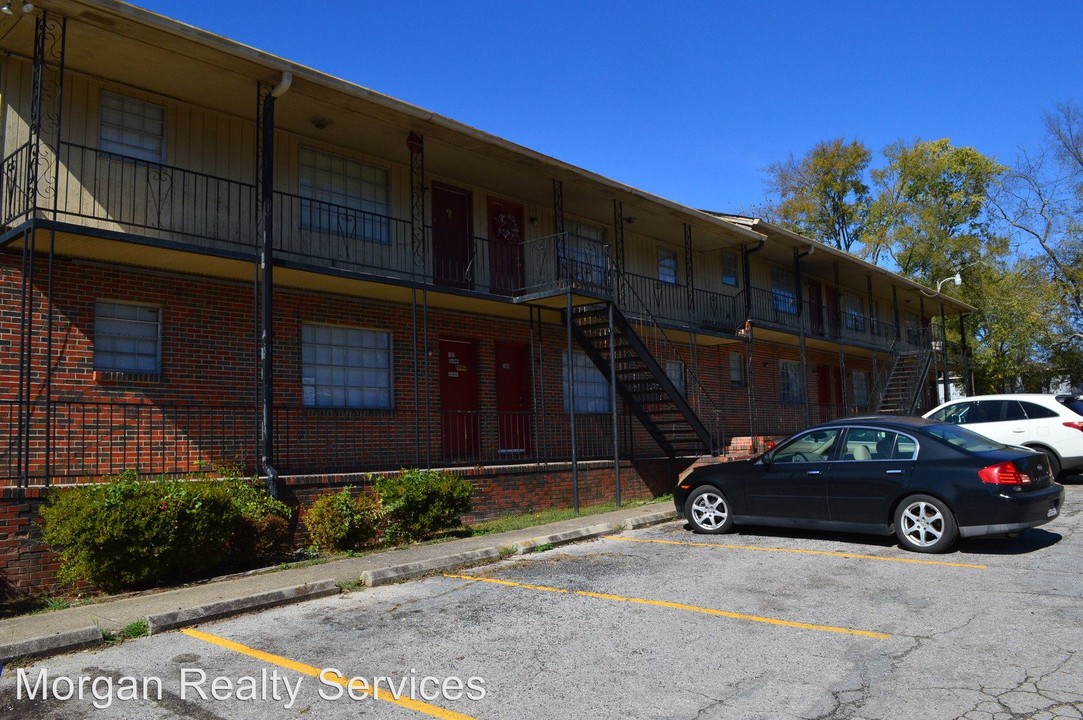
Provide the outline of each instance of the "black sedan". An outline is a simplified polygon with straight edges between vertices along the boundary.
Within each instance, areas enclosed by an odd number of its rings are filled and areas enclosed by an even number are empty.
[[[750,460],[699,467],[680,482],[674,493],[675,507],[697,533],[723,533],[740,524],[846,531],[897,536],[901,546],[915,552],[945,552],[960,537],[1014,533],[1046,523],[1060,513],[1064,488],[1055,482],[1043,453],[1002,445],[960,426],[916,418],[876,416],[844,419],[812,427],[790,437],[760,457]]]

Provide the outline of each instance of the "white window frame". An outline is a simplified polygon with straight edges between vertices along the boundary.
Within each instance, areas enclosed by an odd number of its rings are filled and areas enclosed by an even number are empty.
[[[298,192],[302,199],[300,217],[301,229],[356,239],[383,245],[390,245],[390,208],[391,174],[389,169],[308,146],[302,145],[298,152]]]
[[[584,352],[573,350],[572,359],[575,370],[575,413],[580,414],[600,414],[609,413],[612,408],[610,383]],[[568,413],[570,395],[568,365],[568,355],[566,351],[562,356],[563,390],[563,410]]]
[[[150,375],[161,375],[162,326],[160,306],[107,300],[95,300],[94,356],[93,361],[95,371],[129,374]]]
[[[100,92],[99,117],[99,150],[104,153],[121,156],[156,164],[164,164],[166,159],[166,110],[163,106],[105,90]]]
[[[391,331],[374,329],[304,322],[301,329],[301,366],[303,405],[308,408],[387,410],[394,409],[393,339]]]
[[[674,285],[679,284],[678,273],[678,254],[675,250],[665,247],[657,247],[657,266],[658,280],[663,283]]]
[[[801,361],[779,360],[780,374],[780,398],[783,403],[790,404],[805,404],[805,385]]]

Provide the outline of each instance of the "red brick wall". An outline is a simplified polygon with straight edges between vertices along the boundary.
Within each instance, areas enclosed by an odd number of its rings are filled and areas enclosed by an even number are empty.
[[[43,488],[30,488],[23,490],[11,488],[0,488],[0,601],[9,601],[28,595],[39,595],[51,593],[57,590],[56,572],[59,568],[58,558],[41,542],[41,528],[37,521],[39,509],[44,503],[49,491]]]

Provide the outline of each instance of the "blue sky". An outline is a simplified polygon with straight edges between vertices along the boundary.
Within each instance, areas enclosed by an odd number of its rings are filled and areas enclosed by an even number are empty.
[[[141,0],[141,6],[409,102],[598,173],[689,206],[730,211],[746,210],[766,198],[763,167],[792,153],[800,157],[818,141],[839,137],[866,142],[878,164],[882,147],[896,140],[949,138],[1011,163],[1019,146],[1034,146],[1042,138],[1042,113],[1069,98],[1083,103],[1083,59],[1080,54],[1083,2],[1071,0],[1037,2],[922,0],[907,2],[754,2],[659,0],[517,2],[406,0],[225,0],[213,4],[183,0]]]

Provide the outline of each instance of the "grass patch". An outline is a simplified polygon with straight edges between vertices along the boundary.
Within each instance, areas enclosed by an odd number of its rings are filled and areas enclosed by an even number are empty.
[[[540,553],[548,551],[553,549],[553,543],[544,543],[534,547],[531,552],[534,553]]]
[[[364,587],[364,585],[361,579],[357,577],[357,579],[336,582],[336,586],[344,593],[348,593],[360,590]]]
[[[144,618],[132,622],[117,631],[102,630],[103,641],[108,644],[113,644],[142,637],[146,637],[149,633],[149,628],[146,619]]]
[[[507,515],[474,524],[470,526],[473,535],[478,536],[520,530],[525,528],[557,522],[574,518],[610,512],[618,509],[612,501],[604,504],[581,507],[578,514],[571,508],[552,509],[523,514]],[[650,503],[668,500],[672,500],[671,494],[647,501],[625,501],[620,509],[626,509]]]

